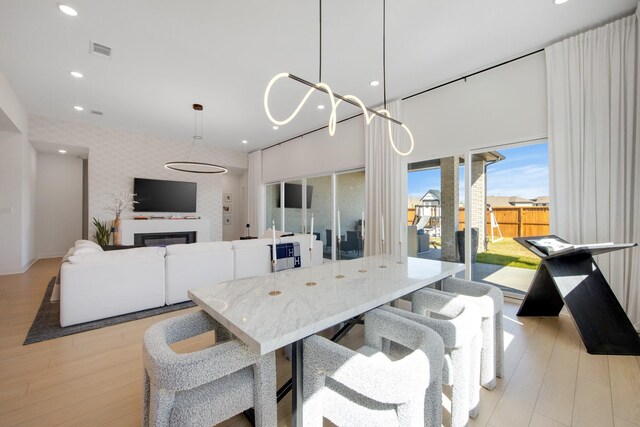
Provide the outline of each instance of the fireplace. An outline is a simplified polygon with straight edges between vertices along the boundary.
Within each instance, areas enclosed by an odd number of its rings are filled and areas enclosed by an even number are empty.
[[[147,233],[138,233],[134,234],[134,246],[164,246],[176,244],[187,244],[196,242],[196,231],[190,231],[188,232],[169,232]]]

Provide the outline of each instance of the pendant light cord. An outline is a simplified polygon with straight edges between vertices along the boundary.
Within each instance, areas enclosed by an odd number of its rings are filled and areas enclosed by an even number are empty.
[[[387,99],[386,76],[386,0],[383,0],[383,80],[384,102],[384,109],[387,110]]]
[[[318,82],[322,82],[322,0],[319,0],[319,73]]]

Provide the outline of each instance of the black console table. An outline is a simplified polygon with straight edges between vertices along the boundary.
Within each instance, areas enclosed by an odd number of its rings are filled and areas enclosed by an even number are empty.
[[[593,354],[628,355],[640,355],[640,338],[600,270],[592,256],[637,246],[637,243],[575,248],[556,254],[546,254],[528,241],[533,239],[554,238],[561,242],[568,243],[554,235],[544,236],[516,237],[516,241],[540,257],[542,261],[536,272],[532,283],[517,314],[519,316],[557,316],[565,303],[573,318],[588,353]]]

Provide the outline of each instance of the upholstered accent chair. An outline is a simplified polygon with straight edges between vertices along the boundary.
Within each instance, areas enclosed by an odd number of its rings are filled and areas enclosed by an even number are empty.
[[[445,360],[443,372],[443,383],[451,385],[451,427],[467,426],[469,417],[475,418],[478,414],[480,379],[480,350],[482,337],[480,328],[481,318],[479,310],[474,304],[450,294],[425,288],[412,294],[412,312],[407,311],[392,307],[384,307],[383,309],[433,329],[440,335],[444,343]],[[392,343],[390,352],[395,355],[403,352],[397,346]]]
[[[211,426],[253,407],[255,411],[256,426],[270,427],[277,425],[276,394],[276,373],[274,352],[262,356],[252,351],[238,339],[231,339],[231,334],[215,320],[202,311],[198,311],[159,322],[145,331],[143,347],[144,387],[143,426]],[[216,344],[203,350],[185,354],[177,354],[168,345],[213,330],[216,334]]]
[[[377,309],[364,315],[365,345],[355,352],[319,336],[312,336],[304,340],[303,374],[304,378],[304,426],[323,426],[323,416],[337,425],[398,426],[441,426],[442,373],[444,349],[441,337],[430,329],[389,312]],[[399,360],[392,359],[385,350],[388,342],[393,342],[407,349],[407,354]]]
[[[454,278],[448,278],[443,281],[442,290],[459,296],[479,306],[482,318],[481,326],[483,338],[481,357],[481,385],[490,390],[496,386],[496,377],[502,378],[504,371],[504,338],[503,317],[504,295],[498,287],[487,284]]]

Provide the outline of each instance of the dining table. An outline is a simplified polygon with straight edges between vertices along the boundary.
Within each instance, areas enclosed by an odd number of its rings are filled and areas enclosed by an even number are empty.
[[[464,264],[443,261],[385,255],[375,255],[352,260],[327,262],[317,266],[284,270],[268,275],[233,280],[206,287],[189,290],[189,297],[201,308],[257,353],[264,355],[292,343],[291,363],[292,419],[293,426],[302,426],[303,414],[302,406],[303,392],[302,364],[304,359],[302,344],[304,338],[359,316],[369,311],[464,270]]]

